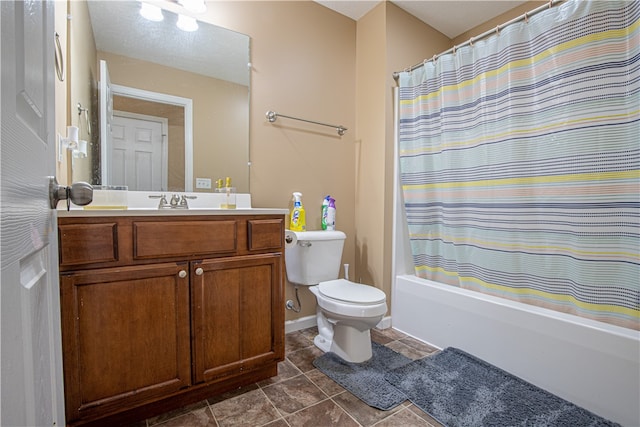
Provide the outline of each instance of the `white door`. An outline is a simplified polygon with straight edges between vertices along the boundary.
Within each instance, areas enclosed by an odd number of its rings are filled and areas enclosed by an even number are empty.
[[[111,127],[112,148],[110,156],[111,160],[111,185],[127,185],[129,190],[146,191],[167,191],[167,135],[168,121],[164,118],[121,112],[114,112]]]
[[[5,426],[64,426],[64,417],[59,288],[57,258],[57,228],[55,211],[49,209],[47,176],[55,173],[54,104],[54,50],[53,1],[1,1],[1,178],[0,182],[1,226],[1,412],[0,425]]]

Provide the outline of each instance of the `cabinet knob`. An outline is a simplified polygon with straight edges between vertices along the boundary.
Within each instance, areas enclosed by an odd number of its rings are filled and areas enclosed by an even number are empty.
[[[196,275],[201,276],[203,273],[203,269],[200,267],[198,267],[195,271]]]
[[[180,278],[185,278],[187,276],[187,272],[185,270],[181,270],[178,274]]]

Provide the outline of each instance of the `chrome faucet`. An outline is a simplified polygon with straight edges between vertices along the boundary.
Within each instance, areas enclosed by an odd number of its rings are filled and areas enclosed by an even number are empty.
[[[165,208],[174,209],[188,209],[188,204],[187,199],[196,199],[198,196],[190,196],[184,195],[180,196],[179,194],[172,194],[170,201],[167,201],[167,198],[165,194],[159,195],[150,195],[147,197],[154,199],[156,198],[159,199],[158,209],[167,209]]]

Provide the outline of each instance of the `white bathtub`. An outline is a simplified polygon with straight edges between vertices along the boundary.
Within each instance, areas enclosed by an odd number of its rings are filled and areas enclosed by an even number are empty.
[[[457,347],[601,416],[629,427],[640,427],[640,332],[533,306],[490,296],[422,279],[409,275],[397,275],[393,289],[392,308],[392,323],[394,328],[439,348]]]

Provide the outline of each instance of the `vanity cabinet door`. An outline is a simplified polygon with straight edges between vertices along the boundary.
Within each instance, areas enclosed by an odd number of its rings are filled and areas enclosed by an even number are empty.
[[[214,381],[234,375],[247,374],[252,370],[284,359],[284,336],[283,301],[281,281],[283,263],[281,253],[259,255],[206,260],[192,263],[192,327],[194,375],[194,383]]]
[[[177,391],[191,384],[189,300],[189,263],[165,263],[131,267],[96,269],[61,274],[62,323],[67,421],[100,416],[138,405],[150,399]]]

